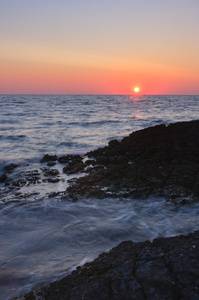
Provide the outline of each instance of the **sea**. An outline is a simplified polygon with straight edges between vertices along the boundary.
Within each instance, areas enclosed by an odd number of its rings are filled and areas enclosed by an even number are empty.
[[[141,241],[152,240],[157,237],[167,237],[192,232],[199,229],[199,204],[179,206],[166,202],[164,198],[149,197],[148,199],[115,198],[99,199],[80,199],[72,201],[57,194],[53,197],[49,197],[50,192],[65,191],[69,184],[68,180],[75,176],[63,174],[61,165],[52,167],[59,170],[61,179],[58,183],[43,182],[39,184],[29,184],[10,191],[4,183],[0,183],[0,299],[5,300],[42,286],[69,274],[78,266],[97,257],[101,252],[108,251],[113,247],[125,240]],[[22,172],[33,172],[45,166],[39,162],[45,154],[61,156],[68,154],[79,154],[84,155],[89,151],[107,145],[110,140],[115,139],[120,140],[132,132],[155,125],[194,120],[199,118],[199,96],[170,96],[158,95],[154,96],[90,95],[0,95],[0,178],[4,171],[4,167],[12,163],[18,166],[13,172],[11,176],[17,179]],[[75,177],[84,175],[79,173]]]

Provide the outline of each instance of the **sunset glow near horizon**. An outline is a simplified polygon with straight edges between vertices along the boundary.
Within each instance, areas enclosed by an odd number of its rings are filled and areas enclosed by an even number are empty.
[[[134,92],[132,87],[141,86],[139,93],[148,95],[163,94],[199,94],[199,41],[198,37],[199,29],[199,0],[175,0],[161,1],[157,0],[147,1],[124,0],[94,1],[88,0],[82,1],[78,0],[70,1],[59,0],[55,1],[0,0],[0,32],[1,38],[0,61],[0,94],[17,94],[120,94],[129,95]]]

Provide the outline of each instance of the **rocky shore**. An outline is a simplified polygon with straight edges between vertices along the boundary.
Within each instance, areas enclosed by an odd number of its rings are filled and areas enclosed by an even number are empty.
[[[88,175],[78,179],[67,189],[68,195],[74,199],[80,196],[103,198],[109,196],[133,197],[146,198],[151,194],[166,197],[167,200],[182,204],[194,202],[199,200],[199,121],[191,121],[172,124],[168,126],[160,125],[134,132],[120,142],[116,140],[109,141],[109,146],[86,153],[90,159],[85,163],[90,166],[87,170]],[[80,169],[82,163],[74,163],[74,169]]]
[[[134,243],[131,241],[125,241],[107,253],[103,253],[96,259],[92,262],[80,267],[70,275],[62,279],[15,299],[16,300],[78,300],[82,299],[87,300],[138,300],[136,299],[145,300],[163,299],[172,300],[181,299],[185,300],[190,299],[199,299],[199,231],[187,236],[182,236],[170,238],[163,238],[155,239],[152,243],[148,241],[139,243]]]
[[[70,175],[66,190],[51,193],[47,196],[58,196],[73,200],[88,197],[100,198],[115,197],[147,198],[151,195],[164,197],[169,201],[180,204],[187,204],[199,201],[199,120],[196,121],[175,123],[168,126],[162,125],[148,128],[134,132],[127,137],[123,138],[121,142],[114,140],[110,141],[108,146],[89,152],[84,156],[68,154],[60,157],[46,154],[41,160],[41,165],[40,169],[29,169],[17,173],[17,165],[13,164],[4,167],[5,171],[0,177],[0,182],[5,184],[5,188],[0,191],[3,194],[15,193],[15,196],[28,197],[28,194],[24,195],[20,190],[23,186],[34,185],[45,183],[56,183],[60,181],[65,181],[63,175]]]
[[[164,197],[169,201],[182,205],[188,205],[199,200],[199,121],[173,123],[168,126],[160,125],[134,132],[120,141],[114,140],[110,141],[108,146],[89,152],[83,157],[79,155],[66,155],[59,158],[55,155],[45,155],[41,161],[42,164],[46,164],[41,170],[45,179],[41,179],[41,172],[36,171],[28,176],[30,183],[34,181],[39,184],[43,180],[54,183],[60,180],[59,171],[55,168],[56,164],[63,165],[62,173],[75,176],[68,181],[69,187],[63,192],[59,192],[49,195],[69,198],[74,201],[83,197],[103,198],[110,197],[121,197],[140,198],[146,198],[151,195]],[[72,300],[79,299],[108,299],[112,300],[127,299],[199,299],[199,232],[195,232],[185,236],[156,239],[152,242],[134,243],[130,241],[124,242],[109,252],[102,254],[92,262],[80,267],[70,275],[61,280],[15,299],[68,299]],[[12,189],[15,181],[9,181],[8,175],[11,170],[7,169],[0,180]],[[18,189],[22,183],[27,184],[26,178],[21,184],[18,180]],[[79,172],[84,176],[78,177]]]

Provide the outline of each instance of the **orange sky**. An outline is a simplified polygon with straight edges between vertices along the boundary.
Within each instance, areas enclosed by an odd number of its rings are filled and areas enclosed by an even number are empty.
[[[136,85],[140,87],[140,94],[199,94],[199,41],[198,37],[199,27],[199,2],[195,0],[186,1],[173,0],[164,3],[156,0],[150,2],[144,1],[139,4],[131,0],[102,2],[91,5],[91,1],[85,0],[84,5],[79,1],[75,0],[73,4],[58,0],[55,5],[53,0],[48,1],[48,5],[41,4],[38,0],[31,4],[24,0],[18,1],[10,0],[0,4],[1,29],[0,70],[0,93],[61,94],[131,94]]]

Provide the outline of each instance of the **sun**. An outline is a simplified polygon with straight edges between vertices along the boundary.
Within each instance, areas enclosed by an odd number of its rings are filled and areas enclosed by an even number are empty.
[[[134,90],[134,92],[138,93],[140,90],[140,88],[139,87],[135,87]]]

